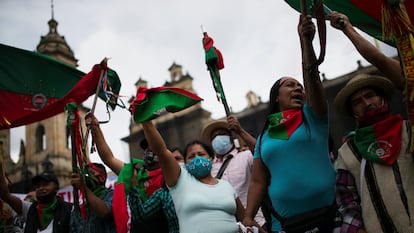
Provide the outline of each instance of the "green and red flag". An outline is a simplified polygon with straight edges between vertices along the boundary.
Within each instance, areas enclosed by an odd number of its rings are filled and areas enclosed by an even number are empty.
[[[168,112],[172,113],[180,111],[198,103],[203,100],[203,99],[193,93],[179,88],[169,87],[165,87],[160,87],[150,88],[140,87],[138,88],[136,96],[130,107],[135,122],[140,123],[154,119],[160,115],[164,113]]]
[[[358,28],[376,39],[381,40],[391,45],[395,45],[393,41],[389,39],[383,39],[382,34],[382,11],[384,0],[324,0],[323,2],[326,7],[328,7],[324,9],[328,9],[342,13],[347,15],[351,23]],[[403,1],[403,3],[412,23],[414,20],[414,1]],[[299,12],[301,11],[300,4],[301,0],[285,0],[289,5]],[[307,0],[307,5],[312,6],[314,1],[315,0]]]
[[[112,81],[111,85],[117,81],[120,83],[119,79],[115,71],[110,71],[106,65],[106,59],[100,64],[94,66],[90,72],[86,74],[58,60],[43,54],[20,49],[1,44],[0,46],[0,129],[6,129],[28,124],[42,120],[63,112],[66,104],[73,101],[79,104],[86,100],[90,95],[94,94],[100,78],[101,71],[105,70]],[[106,97],[100,93],[101,98]]]
[[[119,174],[117,180],[115,184],[113,200],[113,209],[117,231],[119,233],[126,233],[130,231],[131,219],[131,212],[127,201],[127,197],[131,189],[131,182],[133,178],[133,172],[137,165],[143,165],[145,162],[139,159],[133,158],[130,163],[124,165]],[[152,194],[155,191],[162,187],[163,182],[163,178],[161,169],[157,169],[149,171],[142,167],[139,169],[137,169],[137,183],[136,181],[138,191],[143,201],[146,201]]]
[[[207,33],[203,31],[203,37],[202,41],[205,54],[205,61],[206,65],[211,77],[214,89],[216,93],[217,99],[222,102],[225,106],[227,114],[227,103],[223,88],[221,84],[220,72],[218,71],[224,68],[224,64],[223,57],[221,53],[214,45],[214,41]]]
[[[269,124],[268,128],[268,132],[270,137],[280,139],[284,139],[286,140],[290,138],[290,137],[293,133],[302,123],[303,122],[302,111],[297,109],[293,109],[291,110],[287,110],[269,115],[268,118]]]
[[[129,192],[131,188],[131,179],[132,181],[134,167],[138,164],[143,164],[144,162],[138,159],[132,158],[130,163],[125,164],[118,175],[117,180],[115,184],[113,198],[112,203],[115,222],[118,233],[125,233],[130,232],[131,226],[131,212],[127,201],[127,197]]]

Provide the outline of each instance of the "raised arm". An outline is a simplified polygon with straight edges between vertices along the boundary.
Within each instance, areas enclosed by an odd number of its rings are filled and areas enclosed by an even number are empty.
[[[165,182],[170,187],[175,186],[181,171],[181,169],[179,165],[172,154],[168,149],[162,137],[152,122],[153,121],[148,121],[142,123],[145,135],[151,149],[158,157],[160,166],[162,170]]]
[[[105,201],[96,196],[84,183],[82,177],[79,173],[72,173],[71,176],[71,184],[79,189],[83,186],[85,188],[85,192],[87,200],[92,211],[96,213],[96,215],[102,218],[106,218],[112,216],[112,211],[111,207],[113,206],[108,206]]]
[[[249,149],[253,154],[254,152],[254,148],[256,143],[256,139],[240,126],[240,124],[238,120],[235,116],[231,115],[227,117],[227,121],[228,127],[230,130],[234,130],[234,131],[240,138],[244,140],[244,142],[248,145]]]
[[[4,163],[0,162],[0,199],[1,199],[11,206],[18,215],[21,215],[22,213],[22,201],[17,197],[11,194],[9,191],[8,185],[5,179],[4,174],[3,168],[3,164]]]
[[[299,34],[302,51],[303,78],[307,101],[310,107],[319,115],[325,115],[327,111],[327,102],[325,92],[320,79],[319,74],[316,55],[315,54],[312,42],[314,38],[316,29],[311,17],[312,16],[302,15],[301,13],[298,28],[298,34]]]
[[[331,12],[328,16],[332,27],[342,31],[350,40],[356,48],[361,55],[370,63],[383,73],[386,77],[390,79],[398,89],[403,90],[404,88],[405,82],[402,70],[399,61],[387,56],[366,39],[362,35],[357,32],[351,23],[346,15],[336,12]],[[340,19],[344,20],[342,26],[338,23]]]
[[[98,120],[92,115],[88,115],[85,120],[86,124],[91,124],[92,122],[92,128],[91,130],[93,139],[96,145],[98,153],[100,157],[104,164],[108,166],[114,173],[118,175],[122,168],[123,168],[124,164],[122,161],[114,157],[112,151],[106,141],[103,133],[100,127]]]

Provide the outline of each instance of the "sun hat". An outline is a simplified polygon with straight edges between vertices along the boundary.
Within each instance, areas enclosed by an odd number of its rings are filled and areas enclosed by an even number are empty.
[[[364,87],[370,87],[374,88],[379,91],[385,95],[385,97],[389,99],[392,95],[394,87],[392,82],[387,78],[375,75],[365,74],[358,74],[349,80],[343,88],[339,91],[334,100],[334,105],[336,112],[342,115],[352,116],[352,114],[349,110],[351,106],[347,106],[348,100],[352,94]]]
[[[201,132],[201,139],[205,142],[209,144],[210,144],[211,140],[211,136],[212,132],[218,129],[223,129],[228,130],[227,121],[223,120],[215,120],[217,121],[212,121],[206,124],[203,128]]]

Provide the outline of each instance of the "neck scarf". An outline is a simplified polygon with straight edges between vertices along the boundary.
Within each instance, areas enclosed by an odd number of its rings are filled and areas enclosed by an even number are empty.
[[[394,163],[398,156],[400,152],[401,148],[401,131],[403,120],[400,115],[390,115],[385,119],[370,126],[359,128],[356,129],[354,139],[355,144],[359,152],[366,160],[381,164],[390,165]]]
[[[48,203],[49,204],[38,203],[37,207],[39,223],[39,229],[42,230],[43,230],[49,225],[53,218],[54,210],[56,209],[57,205],[57,199],[56,197],[53,201]]]
[[[280,139],[284,139],[286,140],[290,138],[290,137],[296,129],[300,126],[303,121],[302,114],[302,110],[300,109],[289,109],[291,110],[287,110],[269,115],[268,118],[269,124],[268,128],[269,136],[272,138]]]

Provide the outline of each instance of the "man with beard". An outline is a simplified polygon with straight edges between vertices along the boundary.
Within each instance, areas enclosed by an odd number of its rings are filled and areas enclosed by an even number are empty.
[[[335,12],[331,12],[328,16],[333,27],[342,31],[350,40],[364,58],[376,67],[385,77],[367,74],[359,74],[352,78],[337,94],[334,101],[335,110],[341,115],[353,117],[358,124],[352,136],[348,138],[338,151],[338,166],[336,185],[337,204],[343,216],[343,221],[341,232],[413,232],[414,186],[413,152],[410,151],[410,137],[412,133],[409,122],[403,119],[401,114],[391,114],[389,103],[394,90],[404,91],[405,81],[401,67],[398,61],[385,55],[357,32],[346,15]]]
[[[22,216],[25,226],[24,233],[35,233],[39,232],[44,233],[68,233],[69,231],[70,214],[72,210],[72,204],[65,202],[60,198],[56,196],[59,187],[59,183],[56,177],[50,173],[43,173],[34,177],[31,181],[35,187],[37,201],[31,202],[23,201],[9,192],[8,186],[5,180],[2,163],[0,163],[0,198],[11,206],[17,214]]]
[[[113,190],[106,188],[105,185],[107,177],[107,173],[103,164],[97,163],[91,163],[88,167],[84,180],[80,173],[72,173],[71,178],[71,184],[78,189],[84,188],[84,192],[86,197],[86,212],[87,216],[81,216],[81,213],[77,212],[72,212],[71,223],[71,232],[75,233],[79,232],[88,233],[93,233],[108,232],[106,233],[116,232],[115,224],[112,209]]]

